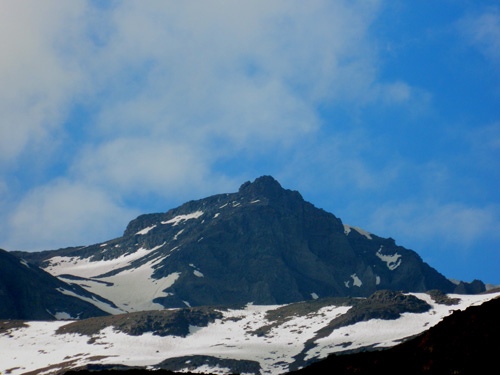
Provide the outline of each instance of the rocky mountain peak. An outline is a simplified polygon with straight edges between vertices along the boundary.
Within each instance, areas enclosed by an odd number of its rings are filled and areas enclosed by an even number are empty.
[[[252,182],[248,181],[241,185],[238,193],[251,199],[263,199],[267,200],[271,203],[280,204],[293,201],[298,202],[303,202],[303,199],[299,192],[285,189],[281,186],[279,182],[269,175],[266,175],[259,177]]]
[[[277,180],[276,180],[271,176],[265,175],[257,178],[253,183],[249,181],[242,184],[239,190],[240,193],[256,193],[258,194],[276,192],[274,193],[280,192],[284,190]]]

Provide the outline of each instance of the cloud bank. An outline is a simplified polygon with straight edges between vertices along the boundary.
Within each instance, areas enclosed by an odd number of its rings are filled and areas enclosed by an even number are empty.
[[[93,2],[74,2],[62,5],[57,1],[30,5],[8,0],[2,4],[4,60],[0,69],[3,84],[0,94],[2,98],[1,157],[4,173],[15,175],[23,160],[38,159],[33,169],[44,171],[39,178],[25,176],[33,184],[11,209],[7,244],[20,246],[23,230],[38,221],[46,233],[21,246],[35,248],[54,246],[70,239],[54,239],[66,228],[74,237],[70,244],[89,241],[89,233],[95,230],[87,221],[64,220],[61,212],[52,206],[60,196],[70,216],[91,216],[105,227],[109,217],[105,212],[128,212],[121,201],[149,195],[165,199],[175,194],[188,195],[223,188],[245,175],[244,166],[235,176],[228,176],[215,166],[238,158],[242,160],[270,155],[277,149],[285,152],[323,125],[317,109],[322,103],[334,100],[373,101],[378,95],[401,97],[401,92],[390,85],[385,93],[377,83],[367,29],[377,10],[377,2],[263,2],[224,3],[220,2],[148,2],[147,7],[141,2],[112,3],[104,8]],[[4,189],[14,189],[13,182],[6,180]]]
[[[271,173],[286,187],[300,190],[307,199],[366,229],[412,241],[424,235],[431,241],[455,227],[455,234],[446,241],[466,248],[499,228],[499,205],[491,201],[493,185],[480,187],[478,181],[499,177],[497,171],[499,128],[497,119],[471,125],[466,117],[443,120],[450,112],[438,107],[441,93],[436,88],[414,80],[409,71],[420,69],[416,62],[405,70],[402,63],[387,71],[388,61],[404,61],[404,50],[387,48],[399,35],[388,35],[383,26],[396,7],[384,1],[261,1],[223,2],[133,1],[121,2],[71,1],[24,2],[5,0],[0,5],[0,42],[3,57],[0,61],[0,188],[1,248],[35,250],[94,243],[120,235],[127,222],[142,212],[164,211],[190,199],[236,189],[243,181]],[[498,8],[482,8],[448,24],[456,47],[471,48],[493,62],[498,61]],[[429,42],[427,34],[418,34],[412,46]]]

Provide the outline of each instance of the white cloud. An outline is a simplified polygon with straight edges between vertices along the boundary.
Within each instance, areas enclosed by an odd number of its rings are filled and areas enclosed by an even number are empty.
[[[459,28],[461,29],[469,43],[479,49],[492,63],[497,64],[500,62],[500,8],[494,7],[485,9],[482,13],[468,15],[458,23]]]
[[[2,230],[5,243],[1,245],[9,249],[36,250],[50,249],[67,246],[87,245],[101,241],[107,240],[110,233],[123,231],[126,223],[138,214],[134,211],[122,208],[120,204],[109,195],[90,186],[70,182],[66,180],[58,180],[49,185],[35,189],[25,196],[12,213],[6,227]]]
[[[154,193],[163,196],[181,193],[187,186],[192,186],[191,192],[203,184],[203,180],[209,172],[209,160],[204,159],[206,155],[195,148],[190,148],[188,144],[169,142],[160,140],[135,138],[123,138],[111,141],[99,146],[86,149],[82,154],[80,163],[75,166],[74,174],[80,179],[93,186],[99,187],[105,191],[112,191],[120,196]]]
[[[370,220],[369,230],[375,233],[380,233],[387,236],[393,236],[399,239],[407,239],[408,243],[430,244],[434,241],[440,244],[444,243],[453,245],[460,249],[467,249],[473,244],[484,238],[498,239],[500,232],[500,207],[493,205],[475,207],[460,203],[443,203],[431,200],[423,202],[417,201],[410,201],[395,203],[388,203],[376,209]]]
[[[471,42],[475,44],[485,55],[493,60],[493,62],[500,62],[500,8],[492,8],[479,15],[469,17],[465,19],[463,24],[469,37]]]
[[[75,92],[81,78],[79,72],[59,58],[67,44],[61,39],[61,32],[69,38],[78,22],[74,22],[82,7],[75,2],[62,3],[57,1],[34,2],[2,1],[0,5],[0,45],[2,57],[0,61],[0,112],[2,116],[0,123],[0,164],[11,162],[29,146],[38,146],[37,151],[43,150],[44,142],[51,139],[51,134],[59,130],[67,109],[67,102]]]

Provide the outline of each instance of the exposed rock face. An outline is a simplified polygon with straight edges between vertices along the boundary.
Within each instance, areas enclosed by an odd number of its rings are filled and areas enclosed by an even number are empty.
[[[14,256],[4,250],[0,250],[0,319],[34,320],[52,320],[58,317],[63,318],[82,318],[106,315],[106,313],[91,304],[73,296],[64,294],[60,291],[65,290],[78,295],[89,298],[94,297],[79,286],[69,285],[54,277],[36,266]]]
[[[73,333],[90,336],[98,334],[100,330],[110,326],[117,330],[133,336],[138,336],[151,331],[154,335],[161,336],[177,336],[186,337],[190,332],[190,326],[203,327],[217,319],[222,318],[222,314],[218,311],[214,309],[199,307],[201,308],[182,309],[155,311],[141,312],[96,318],[91,318],[84,321],[77,321],[64,326],[59,329],[57,333],[62,334],[69,333]]]
[[[71,273],[58,266],[54,260],[57,255],[67,264],[77,261],[104,262],[139,253],[140,249],[148,249],[147,254],[136,258],[122,267],[114,267],[85,279],[66,275],[66,280],[85,286],[97,281],[118,285],[117,276],[151,264],[151,283],[174,277],[175,281],[152,298],[156,304],[171,307],[253,303],[258,304],[283,304],[320,297],[369,296],[378,290],[386,289],[419,292],[435,289],[452,293],[456,286],[427,264],[413,251],[397,245],[393,239],[386,239],[343,224],[337,217],[305,201],[298,192],[284,189],[271,176],[263,176],[252,182],[245,182],[236,193],[215,195],[204,199],[188,202],[165,213],[141,215],[127,226],[123,236],[105,243],[86,247],[23,255],[40,264],[54,274]],[[474,291],[482,289],[479,284]]]
[[[429,310],[432,306],[412,295],[405,295],[399,292],[387,291],[378,291],[368,298],[361,301],[357,304],[347,313],[343,315],[339,318],[332,321],[329,326],[331,330],[356,323],[362,321],[367,321],[373,319],[380,319],[389,320],[399,318],[402,313],[421,313]]]

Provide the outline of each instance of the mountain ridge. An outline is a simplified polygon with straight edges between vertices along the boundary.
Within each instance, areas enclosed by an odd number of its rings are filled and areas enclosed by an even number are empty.
[[[140,215],[128,224],[122,237],[90,246],[49,251],[37,254],[21,253],[28,260],[34,262],[64,281],[76,284],[111,301],[123,311],[134,311],[175,307],[252,303],[259,304],[282,304],[317,298],[350,296],[367,297],[379,290],[387,289],[421,292],[436,288],[448,294],[459,289],[463,293],[477,293],[484,290],[483,282],[463,283],[458,287],[422,260],[417,253],[398,245],[392,238],[383,238],[344,224],[336,216],[305,201],[299,192],[285,189],[272,176],[264,176],[243,183],[237,192],[221,194],[187,202],[166,212]],[[126,295],[140,290],[144,295],[142,300]]]
[[[381,237],[357,227],[344,224],[340,218],[304,200],[299,192],[285,189],[272,176],[262,176],[251,182],[244,182],[237,192],[220,194],[188,202],[162,213],[143,214],[131,220],[120,237],[92,245],[33,253],[13,252],[8,254],[17,266],[36,269],[58,285],[55,292],[93,303],[103,316],[81,315],[62,309],[57,310],[59,317],[72,317],[71,321],[8,321],[0,324],[0,343],[10,355],[1,370],[15,375],[26,373],[60,373],[69,369],[85,369],[95,371],[106,369],[160,370],[229,373],[279,374],[303,368],[322,360],[332,353],[345,354],[391,347],[422,334],[454,311],[485,303],[499,294],[479,294],[486,289],[481,281],[455,284],[422,260],[416,252],[398,245],[394,239]]]

